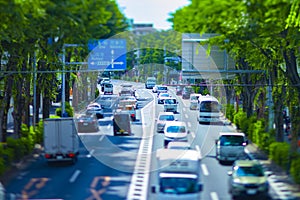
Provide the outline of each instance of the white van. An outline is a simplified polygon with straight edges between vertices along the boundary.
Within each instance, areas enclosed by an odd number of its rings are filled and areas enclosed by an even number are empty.
[[[218,101],[215,97],[208,95],[205,96],[200,96],[199,99],[199,104],[198,106],[199,110],[198,121],[200,124],[205,123],[217,123],[224,124],[225,122],[224,114],[221,111],[221,106]]]
[[[216,140],[216,156],[217,160],[221,163],[227,161],[232,162],[239,159],[245,159],[246,157],[245,148],[248,143],[248,141],[246,138],[245,134],[240,132],[221,132],[220,131],[218,140]]]

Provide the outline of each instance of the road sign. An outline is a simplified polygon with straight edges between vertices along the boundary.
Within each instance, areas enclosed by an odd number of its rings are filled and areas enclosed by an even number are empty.
[[[103,71],[101,70],[114,71],[122,71],[126,69],[126,55],[127,51],[126,46],[126,40],[124,39],[102,39],[98,40],[93,40],[89,41],[88,46],[88,48],[90,52],[88,58],[88,69],[91,70],[98,70]]]

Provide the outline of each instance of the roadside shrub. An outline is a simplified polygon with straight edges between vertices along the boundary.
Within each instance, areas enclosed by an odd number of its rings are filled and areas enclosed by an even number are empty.
[[[300,167],[300,155],[298,155],[297,158],[292,159],[291,164],[290,173],[293,178],[293,180],[296,182],[294,183],[300,184],[300,169],[299,171]]]
[[[1,175],[5,172],[6,168],[4,157],[4,152],[3,145],[4,144],[0,143],[0,175]]]
[[[247,122],[247,117],[245,112],[241,111],[238,111],[234,116],[233,121],[234,123],[237,127],[239,129],[246,133],[247,129],[244,128],[248,126],[245,124],[249,122]]]
[[[234,105],[230,104],[226,104],[225,109],[225,114],[226,118],[232,122],[233,121],[235,112]]]
[[[284,169],[288,169],[289,159],[290,146],[288,143],[282,142],[272,142],[274,143],[270,144],[269,151],[269,158],[277,164]]]
[[[16,139],[9,137],[7,139],[7,148],[8,148],[12,149],[13,153],[13,160],[16,161],[20,160],[24,155],[26,155],[27,150],[26,149],[26,145],[25,143],[27,142],[24,142],[20,139]]]
[[[65,106],[65,110],[69,117],[73,117],[74,115],[74,111],[73,107],[71,107],[69,102],[66,102]],[[56,115],[58,116],[62,116],[62,115],[61,111],[62,113],[62,108],[60,107],[61,108],[57,108],[56,111]]]

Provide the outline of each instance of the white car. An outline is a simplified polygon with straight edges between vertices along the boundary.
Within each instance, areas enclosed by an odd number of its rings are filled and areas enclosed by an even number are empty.
[[[86,114],[95,114],[99,120],[100,117],[101,118],[103,118],[104,117],[103,110],[100,104],[95,102],[90,104],[86,107]]]
[[[158,95],[157,102],[159,104],[163,104],[165,99],[169,98],[170,97],[172,96],[168,93],[161,93]]]
[[[167,147],[169,142],[173,141],[177,141],[188,142],[188,134],[191,133],[187,130],[187,126],[185,122],[181,121],[167,121],[164,130],[164,146]]]
[[[164,128],[167,121],[176,121],[176,120],[175,116],[173,112],[160,112],[157,119],[157,125],[156,123],[157,128],[157,132],[159,132],[159,133],[164,131]]]
[[[191,94],[190,97],[190,110],[196,110],[198,109],[199,99],[202,95],[200,94]]]
[[[173,98],[172,97],[164,99],[164,112],[170,112],[177,113],[177,109],[178,103],[176,99],[177,98]]]
[[[176,149],[187,150],[192,149],[190,143],[186,142],[176,141],[172,141],[168,143],[167,149]]]

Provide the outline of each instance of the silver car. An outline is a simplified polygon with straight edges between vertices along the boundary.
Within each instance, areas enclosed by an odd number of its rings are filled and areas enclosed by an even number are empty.
[[[162,132],[164,131],[165,123],[168,121],[173,121],[177,120],[175,118],[175,116],[173,112],[160,112],[158,117],[157,120],[157,132],[161,133]]]

